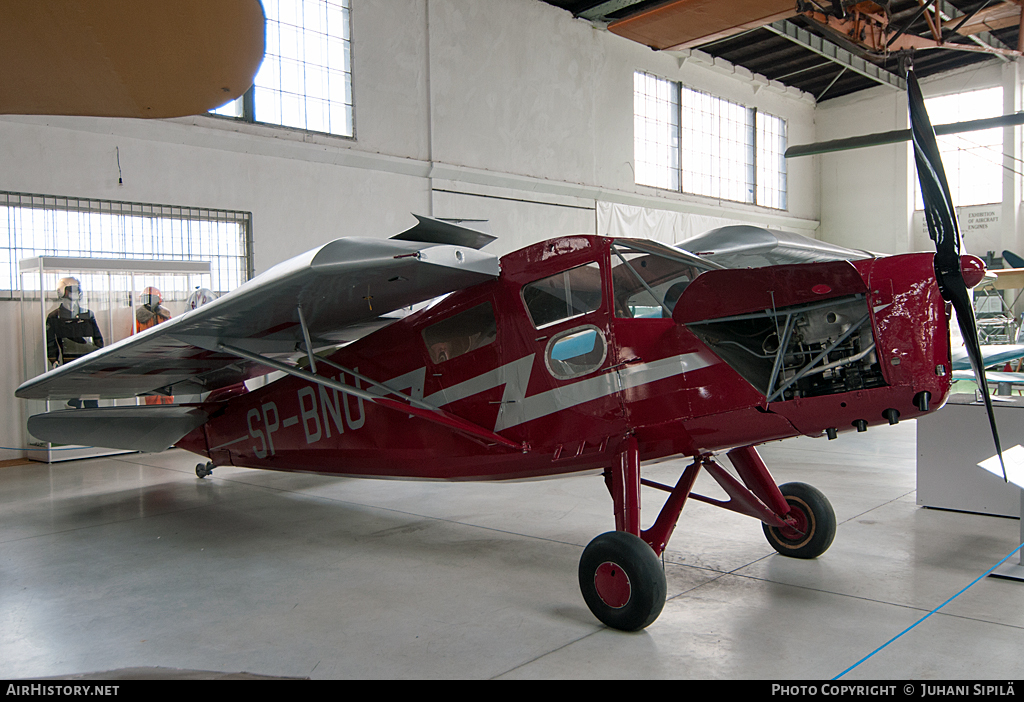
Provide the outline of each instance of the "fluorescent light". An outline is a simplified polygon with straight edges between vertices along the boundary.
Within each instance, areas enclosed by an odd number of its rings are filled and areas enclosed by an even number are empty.
[[[1007,480],[1020,488],[1024,489],[1024,447],[1017,445],[1002,452],[1003,460],[1005,467]],[[977,464],[982,468],[1003,479],[1003,473],[998,454]]]

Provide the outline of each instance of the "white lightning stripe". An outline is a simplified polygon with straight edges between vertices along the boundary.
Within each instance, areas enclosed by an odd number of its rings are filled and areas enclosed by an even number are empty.
[[[444,389],[425,398],[424,401],[437,407],[444,406],[500,386],[505,384],[505,391],[502,399],[503,405],[521,401],[527,389],[535,355],[531,354],[522,358],[448,388]]]
[[[541,418],[581,404],[612,395],[621,390],[634,388],[712,365],[718,360],[705,358],[700,353],[691,353],[627,367],[532,396],[514,405],[503,405],[503,412],[499,417],[495,432]]]
[[[504,385],[501,409],[494,428],[496,432],[547,416],[619,392],[706,367],[718,362],[716,358],[709,358],[697,353],[688,353],[648,363],[632,365],[529,397],[525,397],[535,356],[532,354],[424,398],[425,402],[440,407]]]
[[[536,354],[531,354],[422,399],[438,408],[504,385],[501,408],[493,431],[497,432],[620,392],[704,368],[719,362],[717,358],[696,353],[688,353],[650,362],[627,366],[525,398]],[[425,367],[383,383],[393,389],[411,389],[413,396],[421,395],[425,373]],[[250,436],[243,436],[209,449],[214,451],[248,440]],[[298,415],[283,420],[282,427],[289,427],[299,423]]]

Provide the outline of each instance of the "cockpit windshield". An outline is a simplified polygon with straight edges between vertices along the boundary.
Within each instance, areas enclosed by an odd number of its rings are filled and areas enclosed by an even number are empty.
[[[686,287],[702,272],[722,267],[680,249],[653,241],[617,239],[613,242],[611,251],[612,278],[615,316],[619,318],[666,318],[671,317],[676,304]]]

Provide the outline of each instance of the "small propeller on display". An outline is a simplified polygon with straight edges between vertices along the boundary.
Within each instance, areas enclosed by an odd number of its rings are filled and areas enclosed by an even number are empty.
[[[987,383],[971,296],[962,270],[961,239],[956,213],[951,197],[934,131],[927,113],[920,87],[913,70],[907,70],[908,99],[915,158],[923,199],[926,220],[930,237],[936,243],[935,270],[939,289],[944,299],[950,303],[955,311],[974,374],[983,395],[995,446],[1006,479],[1005,466],[991,399],[987,391]]]

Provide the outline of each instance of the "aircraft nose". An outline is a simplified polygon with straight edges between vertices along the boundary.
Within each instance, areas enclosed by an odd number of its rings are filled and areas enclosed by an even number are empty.
[[[962,275],[967,288],[973,288],[981,282],[986,272],[986,268],[984,263],[979,257],[969,254],[965,254],[960,257]]]

